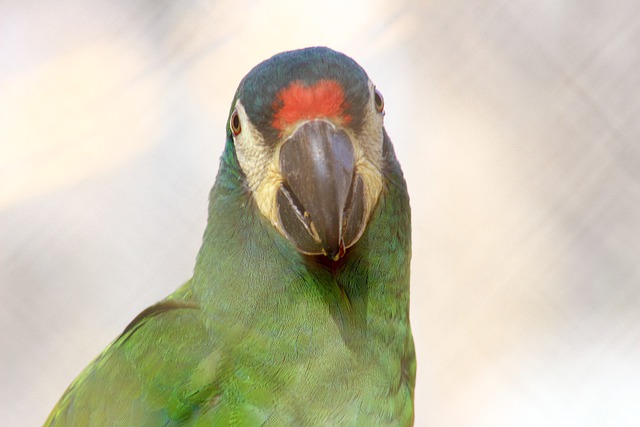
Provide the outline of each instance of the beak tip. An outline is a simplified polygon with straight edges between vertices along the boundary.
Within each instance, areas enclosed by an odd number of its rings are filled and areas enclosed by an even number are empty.
[[[336,255],[327,254],[326,256],[333,261],[337,261],[341,258],[340,257],[339,253],[334,254]]]
[[[346,252],[346,250],[342,241],[336,248],[331,247],[326,247],[322,250],[325,256],[333,261],[337,261],[341,258],[343,257]]]

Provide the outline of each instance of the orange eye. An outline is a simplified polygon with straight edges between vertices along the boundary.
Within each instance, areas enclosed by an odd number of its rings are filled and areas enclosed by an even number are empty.
[[[376,109],[381,114],[384,110],[384,100],[379,90],[375,89],[374,96],[374,101]]]
[[[232,132],[234,136],[237,136],[241,131],[241,125],[239,116],[237,110],[234,110],[231,116],[230,121],[230,127]]]

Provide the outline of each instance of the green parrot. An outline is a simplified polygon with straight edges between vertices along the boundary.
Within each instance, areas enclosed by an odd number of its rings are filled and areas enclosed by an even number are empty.
[[[383,124],[384,100],[362,68],[349,57],[322,46],[281,53],[255,66],[241,82],[234,97],[226,129],[226,143],[209,202],[208,221],[191,280],[165,299],[141,312],[124,330],[69,386],[45,422],[47,426],[402,426],[413,425],[416,360],[409,320],[410,208],[404,177]]]

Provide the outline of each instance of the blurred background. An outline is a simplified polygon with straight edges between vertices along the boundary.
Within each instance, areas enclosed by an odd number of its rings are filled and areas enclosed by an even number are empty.
[[[167,295],[189,278],[206,220],[207,198],[223,147],[225,121],[236,85],[251,67],[277,52],[312,45],[326,45],[349,54],[363,66],[386,97],[386,125],[408,180],[413,208],[412,320],[419,362],[416,402],[416,426],[640,426],[640,2],[629,0],[356,1],[292,2],[282,0],[184,1],[63,1],[1,0],[0,11],[0,418],[5,426],[40,426],[69,383],[142,309]]]

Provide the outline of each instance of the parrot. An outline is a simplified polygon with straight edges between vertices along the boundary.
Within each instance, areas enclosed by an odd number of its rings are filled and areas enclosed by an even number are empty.
[[[325,47],[310,47],[280,53],[256,65],[241,81],[233,99],[225,129],[226,139],[215,182],[209,196],[208,219],[191,278],[168,297],[142,311],[104,351],[69,385],[44,424],[49,426],[413,426],[416,358],[409,316],[411,225],[409,198],[404,176],[384,125],[385,108],[383,97],[361,66],[347,55]]]

